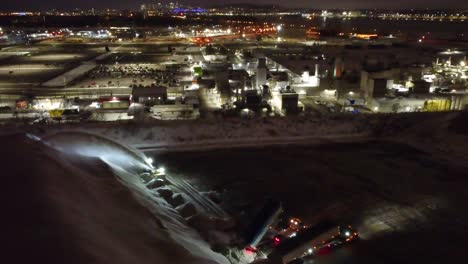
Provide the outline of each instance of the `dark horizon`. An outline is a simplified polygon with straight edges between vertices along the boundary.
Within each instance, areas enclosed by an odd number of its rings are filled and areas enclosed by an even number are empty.
[[[254,5],[274,5],[284,8],[298,8],[300,7],[314,9],[351,9],[355,10],[360,9],[405,10],[417,9],[418,10],[444,10],[457,9],[461,10],[468,9],[468,3],[457,0],[448,0],[444,1],[434,0],[396,0],[392,1],[384,0],[354,0],[350,1],[344,0],[314,0],[310,1],[302,0],[291,0],[288,2],[289,6],[285,6],[284,2],[276,0],[258,0],[255,4],[249,3],[244,0],[228,0],[213,2],[206,0],[178,0],[180,4],[204,7],[209,7],[241,4]],[[124,10],[138,10],[141,4],[146,3],[170,2],[172,1],[144,0],[139,1],[127,0],[103,0],[98,2],[91,0],[78,0],[73,2],[52,0],[44,0],[39,2],[35,0],[10,1],[0,6],[0,11],[42,11],[54,9],[64,10],[83,9],[107,9],[105,8]]]

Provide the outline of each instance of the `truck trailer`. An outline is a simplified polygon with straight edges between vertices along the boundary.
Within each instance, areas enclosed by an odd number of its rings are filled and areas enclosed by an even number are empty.
[[[328,221],[324,221],[312,227],[303,230],[295,236],[281,241],[272,252],[268,255],[269,263],[274,264],[285,264],[303,257],[317,254],[319,252],[324,248],[334,247],[351,241],[357,238],[357,234],[350,226],[342,227]]]

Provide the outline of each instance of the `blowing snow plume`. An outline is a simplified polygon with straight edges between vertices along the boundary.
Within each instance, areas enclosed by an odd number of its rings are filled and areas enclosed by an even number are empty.
[[[134,171],[151,170],[152,166],[146,156],[142,153],[103,136],[85,132],[73,131],[63,131],[54,134],[48,135],[42,138],[44,142],[57,149],[63,152],[74,153],[82,156],[99,158],[108,164],[114,167],[120,167],[125,170]]]
[[[126,150],[96,139],[88,140],[89,145],[93,146],[103,153],[110,151],[117,154],[98,158],[97,155],[84,155],[88,150],[72,144],[58,146],[58,142],[80,141],[76,137],[66,138],[57,137],[52,141],[55,147],[22,133],[0,137],[0,156],[1,160],[3,189],[1,193],[4,203],[4,216],[1,221],[3,241],[9,242],[2,249],[4,260],[9,260],[13,263],[30,263],[34,262],[47,263],[221,263],[223,259],[210,250],[200,240],[198,255],[177,243],[173,237],[180,237],[184,231],[188,243],[195,243],[198,237],[175,218],[170,219],[163,204],[157,203],[159,198],[149,199],[137,181],[138,177],[126,168],[147,168],[147,163],[131,154],[124,154]],[[179,228],[178,234],[172,235],[174,228]],[[123,162],[117,167],[113,167],[116,162]],[[125,161],[130,162],[131,166],[126,166]]]

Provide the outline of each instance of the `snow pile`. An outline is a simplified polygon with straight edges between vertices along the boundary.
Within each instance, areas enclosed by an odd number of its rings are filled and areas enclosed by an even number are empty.
[[[267,144],[282,141],[300,141],[314,139],[319,137],[330,138],[348,136],[352,137],[366,135],[367,131],[362,131],[360,127],[365,127],[366,118],[355,116],[348,115],[323,118],[271,118],[248,120],[237,119],[195,120],[153,121],[143,122],[125,121],[110,123],[62,124],[50,125],[46,127],[30,127],[32,132],[38,134],[51,133],[63,131],[87,131],[108,137],[131,146],[138,148],[159,149],[176,148],[181,150],[190,149],[213,148],[229,146]]]
[[[468,158],[468,154],[466,150],[468,149],[468,131],[467,127],[468,111],[460,112],[434,113],[413,113],[393,115],[383,115],[369,122],[369,127],[364,129],[372,131],[372,136],[375,137],[389,139],[410,145],[423,150],[453,157]]]
[[[201,119],[197,120],[149,121],[124,121],[109,123],[59,124],[44,126],[32,126],[25,128],[32,133],[40,135],[64,131],[85,131],[103,135],[117,141],[145,151],[158,150],[172,150],[177,151],[211,149],[233,147],[246,147],[250,146],[314,142],[321,143],[331,140],[354,141],[358,139],[376,138],[400,141],[404,143],[409,143],[417,147],[432,146],[436,143],[444,143],[438,146],[442,151],[455,151],[462,153],[466,146],[465,133],[457,133],[455,129],[451,129],[453,123],[463,123],[460,119],[466,118],[466,112],[449,112],[447,113],[419,113],[393,114],[363,115],[339,114],[329,116],[317,117],[260,118],[256,119],[220,118],[212,120]]]
[[[2,218],[2,226],[8,226],[3,236],[10,243],[4,249],[7,254],[7,259],[15,259],[16,263],[36,262],[55,263],[228,263],[227,259],[211,250],[208,244],[202,240],[196,231],[186,226],[184,219],[158,195],[154,195],[133,172],[148,167],[138,154],[121,148],[104,140],[99,142],[96,138],[88,138],[84,143],[78,135],[68,138],[59,136],[47,143],[25,134],[18,134],[0,137],[4,188],[2,192],[5,209],[8,217]],[[97,151],[97,155],[84,155],[91,154],[94,147]],[[112,153],[117,153],[114,158]]]

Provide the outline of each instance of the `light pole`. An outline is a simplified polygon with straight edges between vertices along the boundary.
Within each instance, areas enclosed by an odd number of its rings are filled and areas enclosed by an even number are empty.
[[[277,42],[281,41],[280,33],[282,30],[282,25],[280,24],[276,26],[277,34]]]

